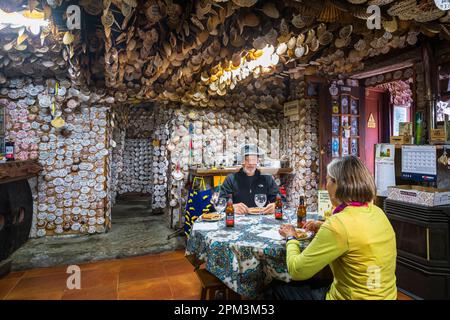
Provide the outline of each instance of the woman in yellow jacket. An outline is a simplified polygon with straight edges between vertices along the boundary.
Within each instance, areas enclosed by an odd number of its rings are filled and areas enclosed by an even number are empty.
[[[272,288],[272,298],[279,299],[327,299],[331,300],[348,299],[396,299],[397,295],[395,271],[396,267],[396,243],[395,234],[391,225],[383,211],[372,203],[376,195],[376,188],[372,177],[365,165],[357,157],[349,156],[333,160],[327,167],[327,187],[332,203],[336,208],[331,216],[323,223],[308,223],[305,228],[316,231],[316,236],[302,253],[298,242],[295,238],[295,230],[292,225],[282,225],[279,233],[286,238],[288,270],[293,282],[276,285]],[[310,281],[300,281],[309,279],[329,264],[334,278],[331,286],[318,286]]]

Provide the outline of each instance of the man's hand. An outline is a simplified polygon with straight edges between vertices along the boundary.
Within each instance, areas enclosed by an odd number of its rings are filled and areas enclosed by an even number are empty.
[[[274,214],[275,212],[275,203],[271,203],[269,204],[263,209],[262,213],[265,214]]]
[[[297,236],[296,233],[294,226],[293,226],[289,224],[283,224],[285,225],[281,225],[279,231],[280,235],[286,238],[289,236]]]
[[[248,213],[248,207],[243,203],[233,204],[234,212],[237,214],[244,214]]]

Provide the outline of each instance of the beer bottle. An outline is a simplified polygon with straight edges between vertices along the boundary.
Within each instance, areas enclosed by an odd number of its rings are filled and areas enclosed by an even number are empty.
[[[281,220],[283,217],[282,206],[282,202],[281,197],[279,194],[276,196],[275,207],[275,219]]]
[[[232,197],[231,193],[228,197],[227,205],[225,210],[226,216],[226,226],[229,227],[234,227],[234,221],[235,219],[234,214],[234,210],[232,198]]]
[[[298,205],[297,214],[297,227],[302,229],[306,219],[306,207],[304,199],[304,196],[300,196],[299,207]]]

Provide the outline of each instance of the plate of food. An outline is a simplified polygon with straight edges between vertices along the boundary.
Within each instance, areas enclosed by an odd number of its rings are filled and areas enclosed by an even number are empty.
[[[255,215],[257,215],[262,214],[263,208],[253,207],[254,208],[249,208],[248,210],[248,214]]]
[[[307,240],[311,239],[314,235],[314,232],[305,230],[306,229],[300,228],[295,228],[296,234],[297,239],[300,240]]]
[[[225,215],[217,212],[212,212],[214,213],[205,213],[200,216],[197,220],[198,221],[200,221],[213,222],[222,220]]]

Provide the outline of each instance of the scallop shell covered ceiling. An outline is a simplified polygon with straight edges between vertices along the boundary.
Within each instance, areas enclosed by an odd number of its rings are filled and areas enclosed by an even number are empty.
[[[189,0],[185,1],[165,0],[86,0],[74,1],[52,0],[0,1],[0,8],[4,14],[18,12],[35,19],[44,18],[51,22],[37,33],[29,28],[11,24],[0,23],[0,85],[6,77],[22,75],[40,78],[55,77],[62,81],[68,77],[75,87],[93,86],[103,88],[114,96],[116,102],[171,101],[198,106],[224,106],[229,100],[252,96],[251,103],[263,109],[281,107],[285,94],[285,78],[295,78],[305,74],[347,75],[363,68],[365,59],[417,44],[423,37],[450,40],[450,14],[437,8],[433,0],[317,0],[313,1],[213,0]],[[75,4],[81,8],[81,29],[67,30],[67,7]],[[380,7],[380,28],[369,29],[371,13],[367,9],[371,4]]]

